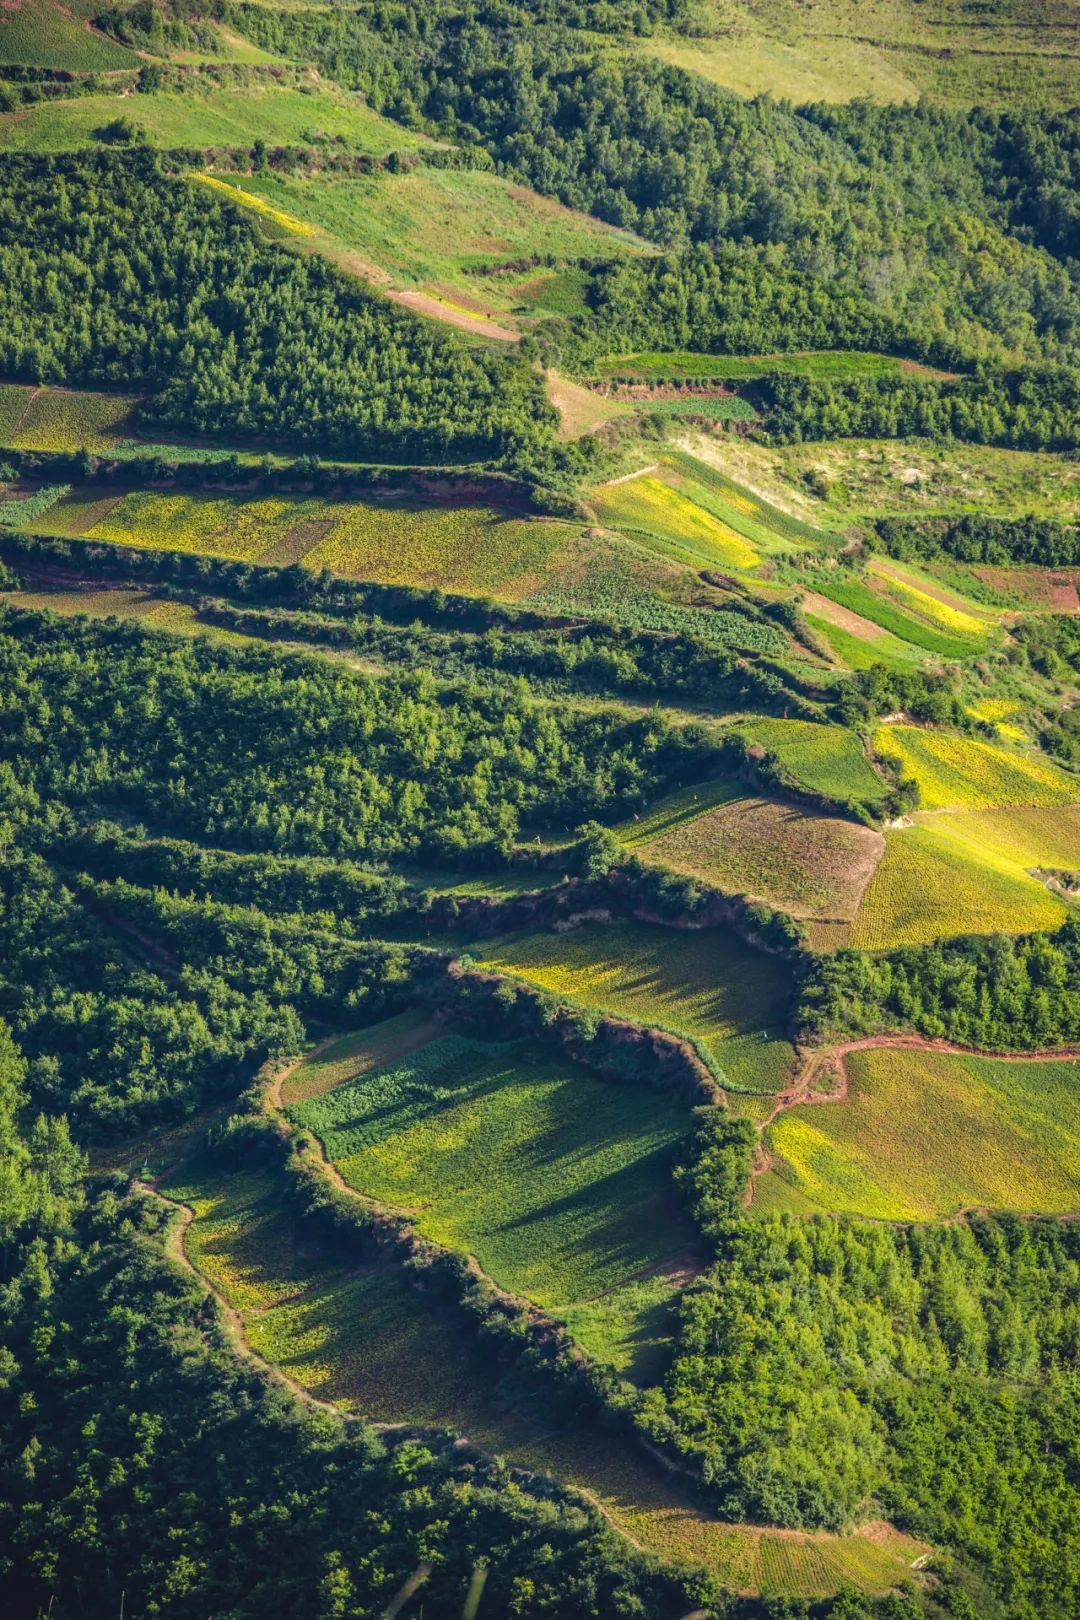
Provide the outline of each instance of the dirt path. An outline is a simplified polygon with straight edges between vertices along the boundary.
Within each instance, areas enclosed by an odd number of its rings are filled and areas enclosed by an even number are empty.
[[[1080,1048],[1062,1048],[1033,1052],[995,1052],[910,1033],[896,1033],[861,1037],[807,1052],[802,1066],[792,1086],[778,1095],[776,1105],[759,1129],[763,1134],[781,1112],[796,1106],[847,1101],[850,1093],[850,1080],[846,1060],[851,1052],[881,1049],[918,1050],[963,1056],[972,1056],[999,1061],[1047,1063],[1061,1061],[1080,1062]],[[818,1082],[834,1069],[838,1084],[828,1090],[814,1090]]]
[[[611,488],[659,470],[659,463],[654,463],[595,486],[598,489]]]
[[[11,437],[14,438],[20,430],[31,407],[37,398],[45,391],[43,387],[39,386],[31,390],[15,424],[11,431]]]
[[[244,1319],[192,1260],[185,1246],[185,1234],[197,1216],[191,1206],[161,1191],[156,1182],[136,1180],[132,1183],[135,1189],[165,1205],[175,1215],[166,1238],[165,1250],[167,1257],[191,1275],[213,1298],[219,1310],[229,1340],[235,1352],[272,1382],[289,1390],[292,1395],[310,1409],[332,1414],[345,1421],[358,1421],[333,1403],[319,1399],[275,1364],[266,1360],[253,1349],[246,1335]],[[369,1425],[383,1433],[406,1429],[410,1426],[373,1423]]]
[[[521,333],[500,324],[491,317],[472,313],[460,307],[445,302],[418,289],[397,290],[385,286],[380,289],[387,297],[419,314],[428,316],[471,333],[509,343],[520,342]]]

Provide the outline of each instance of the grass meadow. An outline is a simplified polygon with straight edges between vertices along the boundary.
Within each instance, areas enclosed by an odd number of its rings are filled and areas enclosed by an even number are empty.
[[[96,144],[94,132],[123,113],[141,125],[148,144],[161,149],[237,146],[248,148],[256,137],[270,144],[303,145],[338,139],[350,150],[380,156],[394,150],[417,149],[425,140],[371,111],[359,97],[330,84],[291,86],[269,80],[227,86],[200,86],[189,91],[164,90],[122,101],[106,93],[41,102],[0,115],[0,151],[42,153],[76,150]],[[129,66],[138,66],[138,59],[125,50],[121,54]],[[0,18],[22,15],[0,10]],[[0,20],[0,49],[5,24]]]
[[[135,53],[90,27],[90,20],[102,10],[95,0],[68,0],[64,5],[52,0],[21,0],[20,4],[0,7],[0,64],[89,72],[104,72],[140,66]]]
[[[975,1206],[1061,1214],[1080,1208],[1080,1063],[1003,1060],[915,1050],[880,1048],[850,1053],[847,1059],[851,1093],[844,1103],[806,1105],[781,1114],[765,1135],[778,1165],[769,1175],[787,1182],[819,1209],[882,1219],[929,1220]]]
[[[746,946],[731,932],[723,929],[677,930],[643,923],[589,924],[560,935],[531,932],[492,945],[483,954],[484,967],[515,974],[577,1004],[684,1034],[704,1045],[734,1089],[756,1092],[778,1092],[791,1076],[795,1056],[785,1034],[791,983],[783,963]]]

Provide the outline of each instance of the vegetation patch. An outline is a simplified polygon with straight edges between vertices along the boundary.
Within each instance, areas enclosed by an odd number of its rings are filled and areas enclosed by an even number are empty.
[[[109,394],[48,388],[17,390],[23,404],[16,418],[8,424],[3,421],[3,405],[0,401],[0,441],[13,448],[65,453],[86,449],[92,452],[107,452],[119,445],[131,431],[133,413],[139,402],[138,396]]]
[[[166,90],[124,101],[108,94],[84,95],[67,101],[51,100],[0,114],[0,151],[52,154],[98,145],[97,132],[125,114],[135,120],[147,142],[158,149],[200,150],[220,146],[249,148],[256,138],[270,145],[318,145],[337,140],[353,151],[379,156],[394,150],[417,148],[424,139],[378,115],[356,97],[327,84],[297,87],[268,81],[219,87],[205,84],[182,91]],[[127,62],[136,65],[125,51]]]
[[[874,951],[928,943],[939,937],[962,934],[1021,933],[1057,927],[1069,910],[1064,901],[1031,873],[1034,867],[1069,866],[1080,859],[1080,809],[1062,806],[1051,816],[1044,810],[997,811],[920,815],[911,827],[889,830],[885,835],[885,854],[868,887],[850,937],[850,944]]]
[[[974,1206],[1052,1213],[1068,1213],[1080,1207],[1080,1126],[1076,1101],[1080,1092],[1080,1062],[993,1059],[886,1047],[848,1053],[849,1090],[845,1101],[801,1106],[781,1114],[767,1132],[767,1143],[777,1162],[772,1174],[792,1185],[820,1209],[890,1220],[928,1220]]]
[[[484,950],[484,966],[518,975],[577,1004],[671,1030],[703,1043],[734,1089],[769,1093],[782,1089],[793,1069],[794,1053],[786,1034],[791,984],[787,968],[778,960],[745,946],[733,933],[723,929],[677,930],[641,923],[589,924],[558,935],[535,933],[517,936]]]
[[[762,718],[740,723],[738,729],[753,743],[774,754],[797,781],[810,790],[841,801],[852,799],[872,801],[885,795],[889,788],[871,765],[855,732],[845,727],[795,720]]]
[[[298,1065],[287,1072],[280,1088],[281,1104],[286,1107],[318,1097],[344,1083],[397,1060],[434,1038],[436,1027],[432,1022],[410,1009],[367,1029],[345,1035],[319,1046]]]

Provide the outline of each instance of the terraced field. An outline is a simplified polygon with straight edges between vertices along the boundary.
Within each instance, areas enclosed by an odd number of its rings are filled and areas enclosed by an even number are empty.
[[[691,495],[673,487],[662,478],[648,474],[604,486],[594,492],[590,501],[600,523],[657,542],[661,550],[682,560],[738,570],[753,570],[760,562],[760,554],[738,532],[695,502]]]
[[[39,530],[138,546],[146,546],[283,565],[299,561],[345,575],[387,583],[414,584],[517,599],[536,590],[555,567],[561,550],[576,537],[573,525],[523,517],[490,505],[438,502],[400,492],[375,499],[331,501],[318,497],[142,490],[123,495],[104,495],[92,485],[53,500],[42,517],[12,515],[6,520],[33,523]]]
[[[849,1095],[845,1101],[804,1105],[781,1114],[765,1134],[776,1167],[759,1181],[765,1208],[772,1200],[765,1181],[781,1181],[818,1209],[883,1219],[926,1220],[975,1206],[1061,1214],[1080,1208],[1080,1062],[993,1059],[921,1050],[880,1048],[848,1053]]]
[[[920,789],[920,808],[930,810],[1052,806],[1080,803],[1080,779],[1070,776],[1046,758],[1019,752],[967,736],[908,725],[893,724],[880,726],[872,738],[876,751],[897,761],[904,775],[914,778]]]
[[[631,377],[649,381],[681,379],[747,381],[758,379],[770,373],[839,380],[862,377],[898,375],[905,370],[905,362],[893,356],[844,350],[823,350],[769,355],[736,356],[684,351],[641,353],[603,357],[594,364],[595,375],[602,377]]]
[[[885,854],[867,889],[850,936],[851,944],[872,950],[927,943],[938,937],[967,933],[1023,933],[1057,927],[1071,911],[1069,904],[1031,873],[1040,868],[1074,868],[1080,865],[1080,809],[1063,805],[1051,815],[1042,810],[1028,809],[917,815],[913,826],[885,832]]]
[[[414,1211],[421,1232],[447,1247],[475,1254],[493,1280],[556,1314],[576,1305],[575,1326],[586,1349],[594,1348],[590,1313],[582,1305],[605,1297],[602,1341],[621,1369],[635,1370],[642,1315],[654,1334],[657,1311],[672,1296],[672,1276],[698,1248],[693,1227],[675,1198],[670,1172],[691,1124],[685,1103],[648,1090],[601,1081],[567,1064],[537,1064],[520,1043],[492,1045],[449,1034],[287,1110],[291,1119],[315,1133],[348,1185],[382,1203]],[[667,1279],[665,1287],[621,1300],[618,1322],[611,1313],[611,1296],[647,1272]]]
[[[303,1242],[270,1174],[264,1171],[221,1171],[194,1160],[163,1180],[161,1191],[196,1211],[183,1243],[190,1260],[237,1312],[245,1339],[255,1351],[320,1400],[370,1416],[374,1421],[454,1426],[481,1442],[499,1446],[528,1434],[528,1426],[502,1415],[485,1393],[492,1386],[458,1328],[393,1270],[320,1258]]]
[[[541,519],[526,519],[486,505],[430,505],[405,497],[381,502],[351,502],[323,512],[334,524],[327,537],[303,558],[313,568],[328,567],[344,576],[496,596],[516,600],[537,590],[556,568],[560,554],[577,535],[574,526]]]
[[[756,1092],[780,1091],[791,1075],[795,1054],[785,1035],[791,985],[785,967],[776,959],[750,949],[727,930],[673,930],[642,923],[589,924],[560,935],[533,933],[515,936],[487,947],[481,956],[485,966],[522,977],[575,1003],[688,1035],[706,1048],[734,1089]]]
[[[719,1523],[693,1504],[629,1442],[609,1431],[575,1422],[569,1429],[554,1429],[520,1400],[506,1400],[452,1318],[441,1312],[392,1270],[328,1261],[298,1237],[267,1172],[222,1171],[196,1159],[164,1179],[161,1191],[196,1211],[183,1243],[190,1261],[236,1312],[235,1329],[253,1349],[314,1397],[381,1422],[450,1426],[517,1465],[546,1473],[588,1493],[621,1531],[660,1556],[708,1568],[723,1583],[788,1595],[821,1595],[842,1584],[882,1592],[901,1580],[926,1547],[886,1527],[872,1526],[851,1536],[795,1535]]]
[[[887,785],[870,764],[856,734],[848,728],[797,720],[756,718],[739,724],[738,729],[752,742],[775,754],[798,782],[809,789],[839,800],[856,799],[872,801],[885,796]]]
[[[729,891],[748,894],[801,918],[853,919],[866,886],[885,848],[881,834],[870,828],[773,800],[747,798],[707,811],[643,841],[635,841],[640,855]]]

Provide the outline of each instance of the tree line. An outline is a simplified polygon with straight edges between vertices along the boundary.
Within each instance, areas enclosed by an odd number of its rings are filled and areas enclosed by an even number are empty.
[[[472,348],[380,298],[318,257],[303,258],[261,240],[250,218],[193,183],[166,178],[156,156],[143,147],[131,153],[0,158],[0,372],[35,382],[145,386],[158,390],[144,413],[157,424],[178,430],[300,444],[340,458],[437,461],[541,455],[558,419],[543,397],[541,381],[522,357]]]

